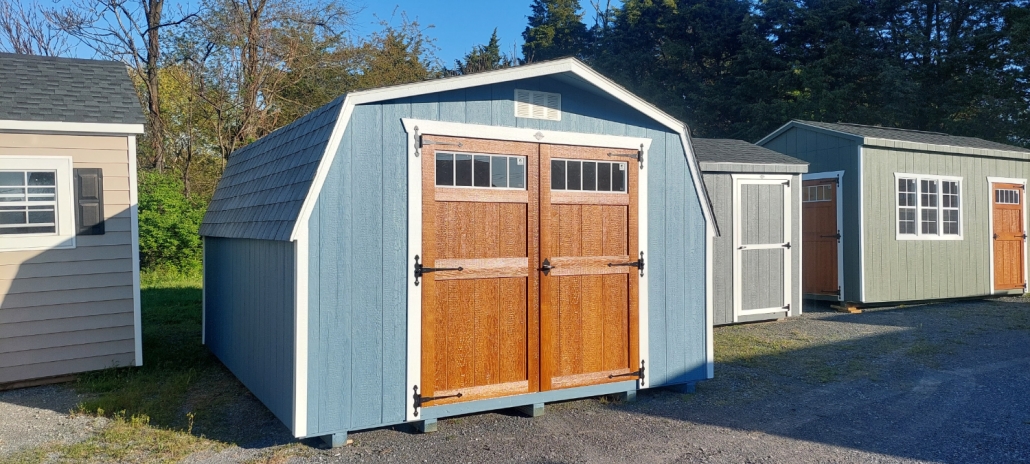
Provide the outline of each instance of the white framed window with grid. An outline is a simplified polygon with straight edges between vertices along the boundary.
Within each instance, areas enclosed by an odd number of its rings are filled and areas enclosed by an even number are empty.
[[[24,157],[0,156],[0,251],[75,248],[74,183],[71,157]]]
[[[896,239],[901,240],[962,240],[962,215],[961,211],[962,195],[962,178],[958,177],[900,173],[895,173],[895,181]]]

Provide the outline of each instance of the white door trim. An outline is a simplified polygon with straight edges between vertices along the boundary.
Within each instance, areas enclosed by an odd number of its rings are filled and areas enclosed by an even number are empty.
[[[733,265],[733,322],[739,322],[739,317],[744,316],[775,313],[780,312],[790,312],[784,306],[792,305],[791,277],[793,248],[785,248],[792,238],[792,188],[790,175],[749,174],[732,174],[731,178],[733,183]],[[783,286],[783,306],[744,310],[742,306],[742,252],[745,246],[742,242],[741,213],[741,189],[744,184],[759,185],[781,185],[784,189],[783,196],[783,234],[784,242],[775,244],[746,245],[748,249],[782,249],[784,253]],[[799,244],[792,244],[795,248]]]
[[[422,166],[421,151],[418,146],[418,137],[424,134],[523,142],[643,150],[645,162],[638,175],[638,235],[639,251],[645,252],[645,259],[649,256],[647,228],[647,155],[652,139],[644,138],[550,131],[435,121],[404,118],[402,122],[407,134],[408,184],[408,265],[414,263],[414,255],[422,255]],[[421,351],[422,287],[415,285],[413,276],[409,271],[407,281],[407,392],[412,392],[414,387],[421,384]],[[639,280],[638,310],[639,318],[639,359],[649,366],[648,289],[648,271]],[[421,420],[410,406],[410,402],[405,403],[405,421]],[[647,387],[642,380],[638,385],[641,389]]]
[[[837,227],[841,236],[837,246],[837,250],[838,284],[840,288],[838,298],[839,302],[844,300],[845,283],[844,274],[844,247],[843,245],[847,235],[843,226],[843,199],[842,197],[845,171],[841,170],[807,174],[802,175],[802,181],[830,179],[834,178],[838,179],[836,187],[836,194],[837,206],[836,217]],[[804,218],[802,213],[802,241],[803,239],[803,230]]]
[[[993,184],[998,183],[1003,183],[1020,184],[1024,186],[1023,192],[1021,200],[1023,207],[1024,231],[1027,231],[1027,208],[1026,189],[1027,179],[996,177],[987,176],[987,199],[988,213],[987,234],[989,246],[989,285],[987,294],[993,294],[996,292],[995,287],[995,264],[993,236],[993,217],[994,201],[992,193]],[[1024,241],[1024,279],[1030,278],[1030,263],[1028,263],[1028,247]]]

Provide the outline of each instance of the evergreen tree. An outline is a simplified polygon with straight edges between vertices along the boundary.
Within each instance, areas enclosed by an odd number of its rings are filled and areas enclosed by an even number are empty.
[[[532,14],[529,18],[529,24],[523,33],[523,62],[541,61],[571,56],[583,58],[589,47],[587,28],[583,22],[579,0],[532,0]]]
[[[485,71],[510,67],[514,65],[514,60],[500,52],[500,46],[496,28],[495,28],[487,44],[475,46],[472,51],[465,55],[464,60],[455,60],[456,69],[449,73],[458,74],[470,74]]]

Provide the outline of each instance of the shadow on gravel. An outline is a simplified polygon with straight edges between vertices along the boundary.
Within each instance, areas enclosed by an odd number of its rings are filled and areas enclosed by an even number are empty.
[[[826,444],[903,458],[951,462],[1012,462],[1030,460],[1030,306],[1025,299],[956,302],[905,308],[878,309],[858,314],[836,314],[820,306],[801,318],[779,322],[715,328],[716,378],[699,384],[696,395],[679,395],[664,391],[647,392],[639,403],[627,406],[626,411]]]

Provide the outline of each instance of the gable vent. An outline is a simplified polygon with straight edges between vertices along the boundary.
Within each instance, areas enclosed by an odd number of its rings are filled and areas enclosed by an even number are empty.
[[[557,93],[553,93],[516,89],[515,92],[515,117],[540,119],[556,121],[561,121],[561,95]]]

